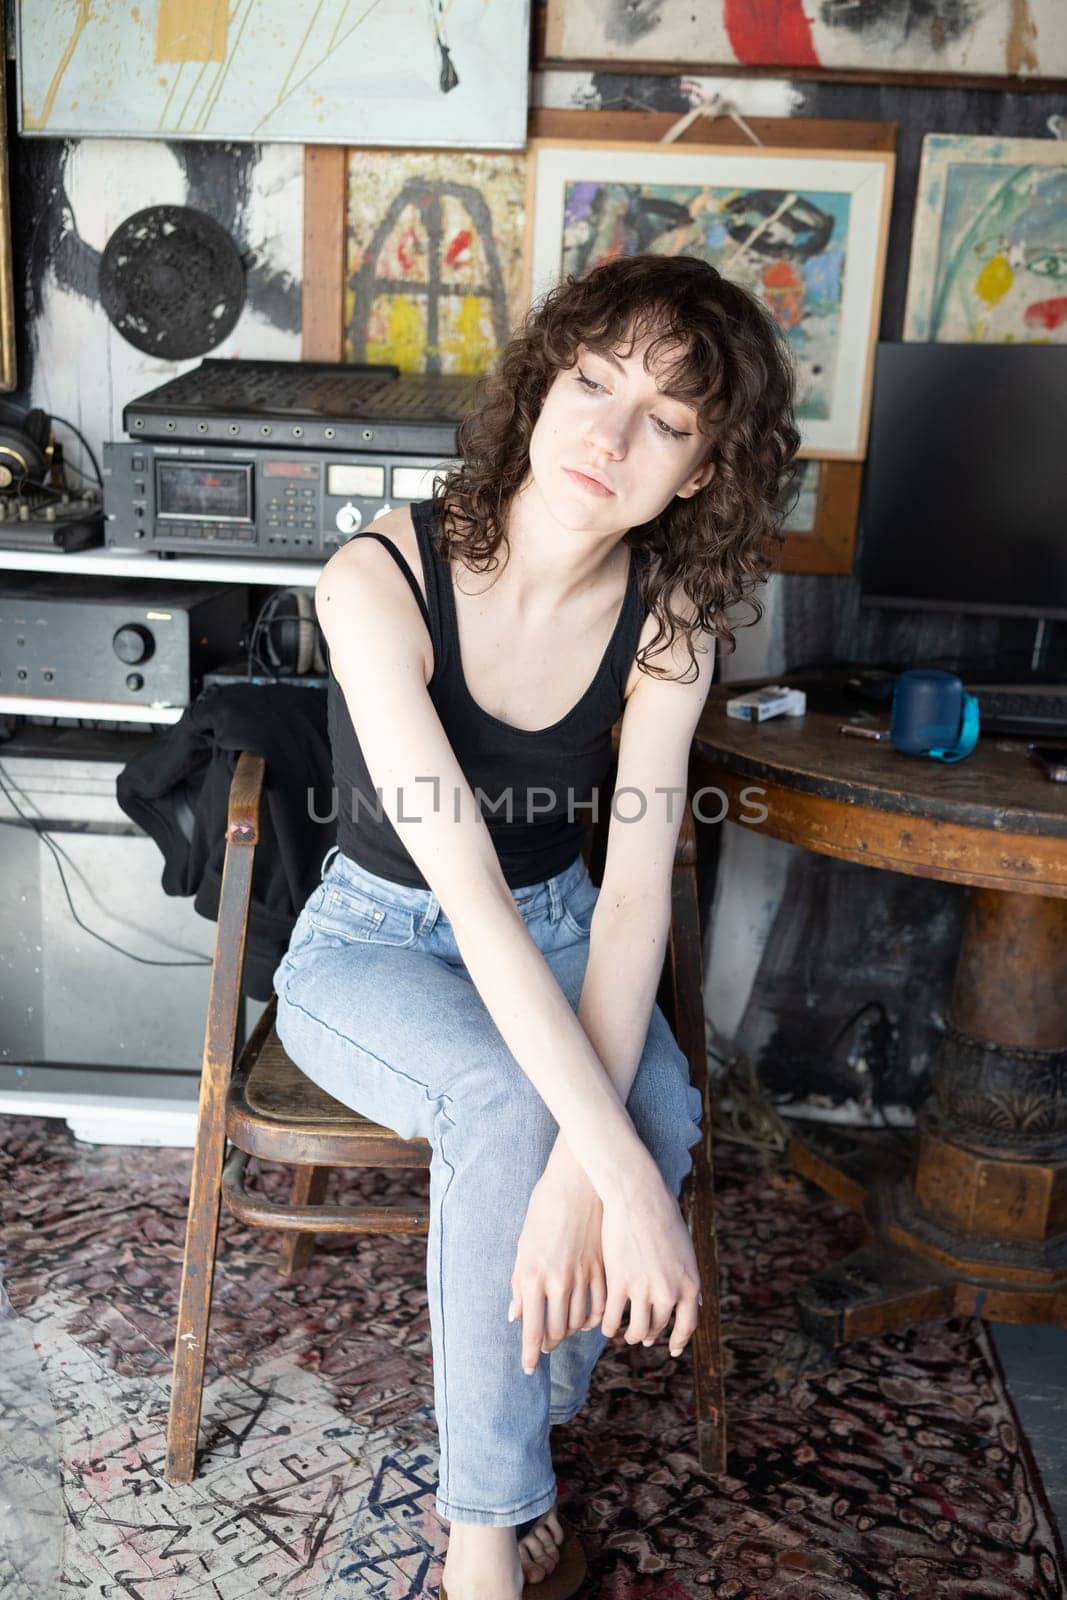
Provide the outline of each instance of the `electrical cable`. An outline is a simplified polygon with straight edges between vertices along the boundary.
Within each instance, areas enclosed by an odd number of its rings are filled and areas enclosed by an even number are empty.
[[[96,456],[81,430],[67,419],[52,413],[51,418],[52,422],[58,422],[62,424],[73,432],[82,445],[93,468],[98,485],[103,489],[103,481],[101,471]]]
[[[74,905],[61,860],[62,853],[47,830],[35,827],[33,818],[21,809],[11,792],[12,788],[26,800],[25,793],[0,764],[0,790],[23,824],[32,828],[49,849],[55,861],[68,906],[74,921],[86,934],[118,953],[140,964],[170,968],[211,967],[212,957],[199,957],[195,959],[179,961],[162,960],[140,956],[115,943],[83,922]]]

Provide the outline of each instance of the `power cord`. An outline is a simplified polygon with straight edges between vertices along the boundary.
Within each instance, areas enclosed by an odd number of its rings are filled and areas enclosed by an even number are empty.
[[[212,966],[212,959],[208,957],[177,961],[159,960],[138,955],[115,943],[83,922],[74,905],[62,864],[61,855],[73,866],[69,856],[58,847],[48,831],[37,827],[34,818],[22,810],[14,798],[13,789],[24,801],[28,801],[26,793],[0,764],[0,790],[22,823],[32,828],[52,853],[72,918],[81,930],[107,947],[139,964],[161,967],[182,968]]]

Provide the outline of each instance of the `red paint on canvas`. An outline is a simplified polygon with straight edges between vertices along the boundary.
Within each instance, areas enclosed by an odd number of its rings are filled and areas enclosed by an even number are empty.
[[[1055,330],[1067,321],[1067,296],[1059,296],[1030,304],[1024,314],[1024,322],[1031,327],[1036,327],[1049,331]]]
[[[818,66],[819,62],[812,38],[811,29],[800,0],[724,0],[724,23],[731,46],[740,63],[751,65],[784,66]]]

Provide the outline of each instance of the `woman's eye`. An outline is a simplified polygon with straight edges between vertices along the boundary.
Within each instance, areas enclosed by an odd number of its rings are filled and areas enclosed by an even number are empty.
[[[682,439],[690,436],[686,432],[673,428],[662,419],[654,416],[653,420],[658,428],[664,435],[677,439]]]
[[[582,386],[591,391],[599,391],[603,386],[588,378],[578,367],[577,371],[578,375],[577,380]]]

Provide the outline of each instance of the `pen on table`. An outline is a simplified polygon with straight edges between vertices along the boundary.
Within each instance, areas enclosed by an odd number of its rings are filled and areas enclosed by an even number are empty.
[[[839,725],[839,733],[876,741],[889,739],[891,732],[887,729],[879,730],[866,726],[849,723]]]

